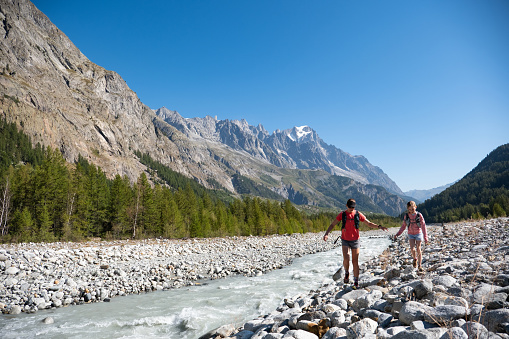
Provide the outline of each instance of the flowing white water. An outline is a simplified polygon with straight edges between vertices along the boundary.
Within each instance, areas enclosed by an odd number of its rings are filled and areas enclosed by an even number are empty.
[[[232,323],[239,326],[247,321],[272,312],[280,305],[284,298],[306,293],[332,281],[332,275],[339,267],[342,262],[341,247],[329,251],[297,258],[290,266],[256,277],[233,277],[219,280],[207,281],[205,285],[115,298],[110,303],[96,303],[49,310],[42,310],[34,314],[0,315],[0,333],[2,338],[33,338],[37,337],[52,338],[163,338],[187,339],[197,338],[209,331],[223,325]],[[380,254],[390,243],[389,238],[361,238],[360,262],[364,262]],[[54,324],[45,324],[41,321],[49,316],[54,319]]]

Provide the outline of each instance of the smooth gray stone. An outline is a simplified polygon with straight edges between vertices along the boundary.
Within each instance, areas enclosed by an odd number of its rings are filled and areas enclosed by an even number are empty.
[[[464,330],[459,327],[453,327],[449,329],[448,329],[446,333],[445,333],[439,338],[442,339],[468,339],[468,335],[466,334]]]
[[[399,320],[406,325],[410,325],[412,322],[425,319],[425,314],[428,313],[428,314],[432,312],[432,308],[423,304],[414,301],[410,301],[405,303],[401,309],[399,313]]]
[[[427,312],[426,312],[424,316],[424,320],[431,323],[435,323],[441,325],[445,325],[450,322],[457,319],[463,318],[467,315],[468,309],[461,306],[445,305],[443,306],[439,306],[432,308]]]
[[[229,336],[234,333],[235,329],[234,325],[232,324],[226,324],[228,325],[224,325],[218,328],[215,332],[217,334],[224,338]]]
[[[375,301],[380,299],[382,296],[382,292],[378,291],[379,290],[375,290],[373,291],[365,294],[361,296],[356,299],[355,300],[352,305],[352,308],[357,312],[361,309],[368,308],[372,306],[375,302]]]
[[[473,294],[473,302],[479,304],[485,304],[490,298],[494,294],[498,292],[498,287],[490,284],[483,283],[474,287]]]
[[[249,339],[264,339],[269,333],[263,330],[258,330],[260,331],[255,332],[253,336]]]
[[[411,330],[423,330],[437,327],[437,325],[426,321],[415,321],[410,324]]]
[[[450,287],[456,283],[457,281],[458,280],[453,277],[448,275],[442,275],[444,276],[440,276],[433,278],[432,283],[435,285],[441,285],[446,287]]]
[[[500,274],[495,278],[495,282],[499,285],[503,287],[509,286],[509,274]]]
[[[435,334],[426,330],[404,330],[391,337],[391,339],[434,339],[436,338]]]
[[[323,335],[321,339],[336,339],[344,337],[346,337],[346,330],[342,328],[334,327],[332,327]]]
[[[45,318],[41,321],[45,324],[52,324],[54,323],[54,319],[51,317],[47,317]]]
[[[244,330],[255,332],[262,327],[266,325],[264,324],[263,323],[263,319],[254,319],[256,320],[251,320],[245,323],[243,327],[244,327]]]
[[[5,270],[5,274],[12,275],[16,275],[19,271],[20,273],[20,269],[16,267],[12,267],[12,266],[10,267]]]
[[[345,321],[345,315],[344,311],[340,310],[341,311],[337,311],[331,314],[329,317],[331,321],[331,326],[334,327],[340,327]]]
[[[383,313],[377,310],[372,309],[368,309],[364,311],[362,315],[365,318],[369,318],[375,321],[379,320],[378,319]]]
[[[318,339],[318,336],[310,332],[309,332],[302,330],[290,330],[282,337],[285,338],[304,339]]]
[[[469,339],[480,338],[487,338],[489,332],[485,326],[479,323],[475,322],[467,322],[461,326],[463,330],[467,335]]]
[[[417,299],[421,299],[433,290],[433,283],[429,280],[420,280],[414,287],[414,292]]]
[[[284,337],[284,334],[280,333],[270,333],[266,334],[263,338],[264,339],[280,339]]]
[[[365,338],[368,334],[374,334],[379,324],[373,320],[368,318],[365,318],[361,320],[352,324],[346,329],[347,337],[349,339]]]
[[[386,307],[389,305],[390,305],[388,301],[384,300],[376,300],[374,304],[370,307],[373,309],[377,310],[381,312],[385,312]]]
[[[336,299],[343,299],[347,301],[351,299],[355,300],[360,297],[368,293],[367,291],[363,289],[358,289],[360,290],[353,290],[346,293],[340,292],[336,295]]]
[[[388,326],[391,322],[394,319],[392,315],[385,313],[381,313],[378,319],[379,329],[380,327],[384,328]]]
[[[390,281],[392,279],[399,277],[401,274],[401,270],[398,268],[391,268],[385,272],[384,277],[386,281]]]
[[[250,339],[254,334],[254,332],[245,330],[243,330],[233,335],[233,338],[238,339]]]
[[[9,315],[10,314],[16,315],[21,313],[22,312],[22,308],[18,305],[14,305],[9,311]]]

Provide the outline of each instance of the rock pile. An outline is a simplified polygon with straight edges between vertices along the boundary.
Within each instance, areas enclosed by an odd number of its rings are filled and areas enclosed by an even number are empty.
[[[43,309],[93,302],[109,301],[112,297],[199,284],[201,280],[222,278],[238,274],[253,276],[288,265],[295,257],[332,249],[332,242],[325,243],[322,239],[323,234],[308,234],[256,237],[238,237],[207,239],[128,241],[78,243],[24,244],[0,245],[0,312],[9,314],[30,313]]]
[[[381,256],[362,265],[359,289],[355,290],[339,281],[324,286],[307,294],[284,300],[277,310],[269,314],[247,322],[240,329],[230,325],[225,325],[201,337],[204,338],[269,339],[287,338],[306,339],[318,339],[391,338],[395,339],[434,338],[446,339],[479,338],[509,338],[509,218],[500,218],[487,221],[460,223],[429,227],[430,244],[424,248],[423,274],[412,267],[407,239],[397,239]]]

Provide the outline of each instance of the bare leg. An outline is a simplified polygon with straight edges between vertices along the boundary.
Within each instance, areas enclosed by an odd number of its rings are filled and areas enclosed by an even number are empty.
[[[422,254],[421,245],[422,241],[416,240],[416,245],[415,243],[417,257],[416,258],[418,263],[418,267],[421,267],[422,259]]]
[[[358,261],[359,257],[360,249],[358,248],[354,249],[352,249],[352,260],[354,275],[354,277],[358,278],[360,273]]]
[[[416,240],[414,239],[409,239],[410,248],[411,254],[413,259],[417,259],[416,254],[416,249],[415,251],[416,244]]]
[[[348,275],[349,273],[349,260],[350,262],[349,247],[347,246],[342,246],[343,258],[343,264],[345,271],[345,275]]]

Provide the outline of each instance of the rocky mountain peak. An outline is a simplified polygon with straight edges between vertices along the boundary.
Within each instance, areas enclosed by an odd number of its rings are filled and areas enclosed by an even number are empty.
[[[332,174],[346,176],[362,183],[379,185],[397,194],[403,194],[398,186],[379,168],[370,164],[364,156],[353,156],[331,145],[327,145],[310,126],[305,125],[284,130],[277,130],[270,135],[261,124],[255,127],[248,124],[245,119],[237,120],[220,120],[201,118],[194,118],[184,119],[177,113],[168,114],[167,109],[161,108],[155,112],[160,117],[186,135],[191,138],[199,137],[207,140],[216,142],[233,149],[246,152],[257,159],[261,159],[279,167],[294,169],[322,169]]]
[[[310,141],[314,141],[313,137],[317,134],[316,133],[311,127],[304,125],[306,126],[294,127],[291,129],[285,130],[284,132],[287,136],[289,138],[293,141],[297,142],[297,143]]]

